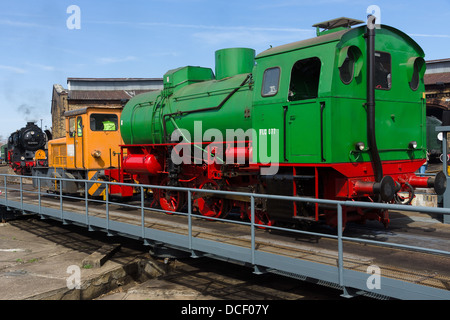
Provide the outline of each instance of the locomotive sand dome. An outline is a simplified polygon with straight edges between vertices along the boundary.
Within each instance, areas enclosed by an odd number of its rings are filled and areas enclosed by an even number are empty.
[[[277,194],[330,199],[407,203],[411,200],[400,195],[406,192],[412,198],[416,187],[434,187],[439,195],[445,190],[445,177],[441,172],[434,178],[418,177],[414,174],[425,161],[426,151],[426,126],[423,76],[425,71],[424,52],[417,43],[401,31],[384,25],[374,29],[373,17],[369,17],[368,26],[351,27],[363,21],[341,18],[317,24],[317,37],[268,49],[254,58],[251,49],[237,48],[216,51],[216,78],[209,68],[189,66],[169,71],[164,76],[164,87],[162,91],[139,95],[128,102],[122,113],[121,132],[125,145],[121,148],[124,155],[123,169],[142,183]],[[200,140],[207,129],[217,129],[226,138],[226,129],[243,130],[251,129],[252,134],[244,147],[235,141],[225,141],[223,148],[245,156],[246,162],[225,163],[215,153],[213,145],[201,145],[209,157],[202,162],[174,163],[172,156],[177,141],[171,141],[171,134],[178,129],[185,129],[184,143],[198,143],[195,132],[201,125]],[[323,220],[332,225],[336,224],[335,209],[324,206],[260,200],[255,205],[257,223],[271,224],[274,220],[301,221],[316,221]],[[231,195],[213,197],[200,192],[193,196],[193,204],[202,215],[224,217],[232,207],[239,209],[243,217],[249,214],[249,202]],[[344,221],[376,219],[387,225],[389,221],[387,211],[344,208]],[[155,198],[165,210],[180,210],[186,200],[183,192],[155,190]],[[269,148],[271,164],[277,166],[277,171],[268,176],[262,173],[267,166],[267,157],[260,152],[262,143]]]

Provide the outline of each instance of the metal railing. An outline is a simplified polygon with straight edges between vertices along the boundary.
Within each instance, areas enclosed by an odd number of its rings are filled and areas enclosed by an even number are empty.
[[[59,209],[55,210],[42,205],[43,195],[49,195],[41,190],[41,181],[45,179],[60,184],[64,181],[74,182],[74,179],[41,177],[29,177],[13,175],[0,174],[0,189],[3,193],[0,197],[0,205],[57,219],[65,223],[71,222],[87,226],[90,230],[94,227],[99,227],[111,235],[116,232],[126,236],[138,237],[148,244],[156,241],[175,248],[188,251],[195,257],[201,251],[211,256],[224,257],[222,252],[215,250],[206,251],[204,247],[198,247],[194,241],[192,218],[198,218],[250,226],[250,257],[243,258],[240,254],[225,257],[234,260],[250,263],[256,270],[261,270],[257,255],[255,231],[257,227],[327,238],[336,239],[338,244],[337,253],[337,280],[335,284],[344,291],[344,295],[348,295],[347,288],[353,287],[345,281],[344,255],[343,242],[347,241],[363,243],[441,255],[450,256],[450,252],[446,251],[409,245],[343,236],[343,207],[357,207],[374,209],[407,211],[437,214],[449,214],[449,209],[430,207],[420,207],[353,201],[342,201],[262,194],[203,189],[199,192],[221,195],[231,195],[250,198],[251,218],[249,222],[202,216],[192,212],[192,195],[200,190],[192,188],[107,182],[103,181],[94,181],[105,185],[105,200],[91,199],[88,194],[89,187],[95,183],[88,180],[77,180],[78,183],[84,184],[84,197],[79,197],[63,194],[62,189],[52,195],[59,198]],[[290,201],[316,203],[336,207],[337,217],[337,235],[314,232],[273,226],[261,225],[255,222],[255,199],[270,199],[284,201]],[[145,189],[162,189],[187,192],[187,212],[170,212],[170,214],[186,216],[188,229],[187,244],[181,244],[178,240],[171,244],[170,237],[149,236],[146,222],[145,211],[150,210],[154,212],[168,212],[162,209],[145,206]],[[110,205],[117,205],[136,209],[140,211],[140,230],[127,228],[122,223],[111,226],[110,211]],[[420,299],[427,297],[434,299],[450,299],[450,291],[426,287],[422,285],[414,284],[410,293],[399,294],[396,290],[382,291],[381,296],[406,298],[410,297],[415,298],[417,294]],[[131,186],[139,190],[139,205],[128,203],[110,201],[109,190],[111,185]],[[64,210],[64,199],[85,201],[84,221],[79,218],[80,214],[75,214]],[[96,202],[105,204],[106,221],[102,224],[92,222],[100,218],[89,215],[89,202]],[[37,180],[37,187],[32,190],[24,190],[23,178]],[[24,201],[24,193],[37,195],[38,204],[34,205]],[[272,272],[277,271],[278,266],[271,266],[270,262],[261,268]],[[7,193],[12,191],[19,191],[19,201],[11,200],[12,196]],[[19,182],[12,183],[8,178],[19,180]],[[403,280],[396,284],[403,288]],[[18,183],[19,189],[10,186]],[[285,274],[293,272],[284,270]],[[301,270],[297,275],[302,276]],[[391,291],[396,293],[391,295]]]

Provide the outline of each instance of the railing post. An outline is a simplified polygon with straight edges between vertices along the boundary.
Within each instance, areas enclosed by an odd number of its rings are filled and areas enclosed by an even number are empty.
[[[5,201],[7,205],[8,202],[8,198],[7,193],[8,195],[7,186],[7,177],[5,174],[4,178],[5,192]]]
[[[86,223],[88,227],[88,231],[94,231],[94,230],[90,225],[89,217],[88,204],[88,193],[89,195],[88,188],[88,182],[86,181],[84,182],[85,186],[85,209],[86,219]]]
[[[255,264],[255,250],[256,246],[255,235],[255,199],[254,195],[251,195],[251,261],[254,269],[253,273],[259,275],[265,273],[265,268],[264,268]]]
[[[63,225],[67,225],[67,224],[64,219],[63,208],[63,197],[62,186],[63,182],[61,179],[59,180],[60,182],[59,186],[60,190],[59,194],[60,198],[60,217],[63,224]]]
[[[192,218],[191,213],[192,215],[191,200],[191,192],[189,189],[187,194],[188,198],[188,227],[189,245],[189,249],[191,252],[192,254],[192,246],[193,248],[192,241]]]
[[[39,176],[38,181],[38,202],[39,210],[39,214],[41,217],[42,218],[41,201],[41,179]]]
[[[24,213],[23,210],[23,187],[22,176],[20,176],[20,193],[21,209],[22,213]]]
[[[348,292],[344,282],[344,276],[343,253],[343,242],[342,238],[343,234],[343,222],[342,205],[338,203],[337,206],[337,222],[338,244],[338,268],[339,280],[339,284],[342,288],[343,292],[344,293],[340,296],[348,298],[353,297]]]
[[[188,231],[189,245],[189,249],[191,253],[191,258],[197,258],[202,257],[193,249],[193,245],[192,226],[192,193],[189,189],[187,192],[188,200]]]
[[[110,233],[109,222],[109,184],[107,183],[105,183],[106,187],[105,188],[105,192],[106,210],[106,222],[107,236],[114,236],[112,235],[114,234]]]
[[[252,265],[255,265],[255,214],[254,201],[254,197],[252,194],[251,199],[251,257]]]
[[[141,208],[141,217],[142,231],[142,235],[141,235],[145,246],[151,245],[150,244],[146,238],[145,235],[145,220],[144,201],[145,198],[144,195],[144,190],[143,186],[140,186],[140,192],[141,198],[140,202]]]

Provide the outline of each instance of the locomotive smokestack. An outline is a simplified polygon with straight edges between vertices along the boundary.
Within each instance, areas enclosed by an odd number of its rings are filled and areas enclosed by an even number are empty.
[[[369,149],[376,182],[380,182],[383,177],[383,172],[380,158],[377,146],[375,132],[375,84],[374,86],[375,73],[375,16],[369,15],[367,22],[367,31],[365,36],[367,45],[367,100],[366,104],[367,108],[367,129]]]

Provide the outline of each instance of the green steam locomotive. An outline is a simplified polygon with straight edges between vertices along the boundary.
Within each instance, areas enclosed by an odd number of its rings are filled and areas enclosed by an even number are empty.
[[[210,189],[277,194],[326,199],[405,203],[411,201],[416,187],[432,187],[441,195],[447,186],[442,172],[434,177],[419,177],[414,174],[426,160],[426,120],[423,77],[425,70],[424,51],[408,35],[392,27],[375,25],[373,16],[369,16],[367,25],[356,26],[364,21],[342,18],[315,24],[318,37],[271,48],[255,56],[255,51],[246,47],[217,50],[215,73],[209,68],[188,66],[168,71],[164,76],[164,90],[139,95],[128,101],[122,113],[120,127],[124,144],[122,148],[122,169],[141,183],[199,188],[199,192],[192,200],[195,209],[204,216],[223,217],[233,210],[239,212],[243,218],[250,214],[250,202],[232,194],[223,196],[201,193],[201,189]],[[256,204],[256,223],[270,225],[277,221],[322,221],[336,226],[336,212],[327,206],[265,200],[258,200]],[[157,203],[167,211],[180,211],[186,202],[186,194],[180,191],[166,191],[154,189],[154,196]],[[386,211],[345,208],[343,222],[376,219],[388,226],[389,218]]]

